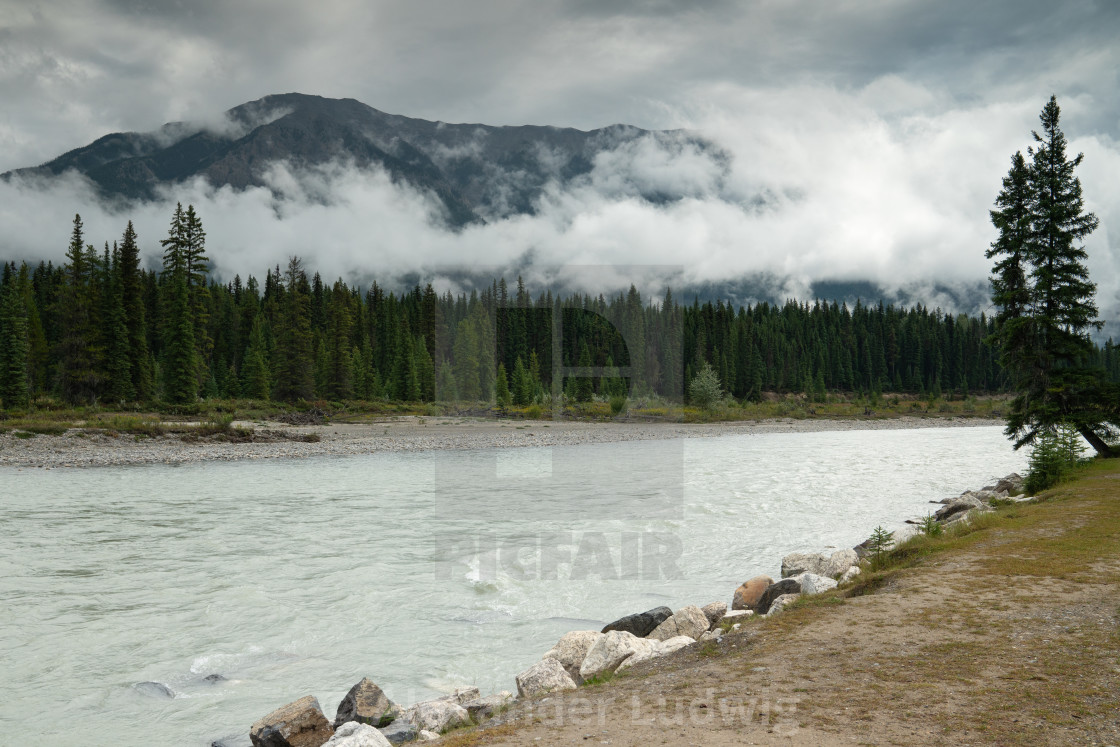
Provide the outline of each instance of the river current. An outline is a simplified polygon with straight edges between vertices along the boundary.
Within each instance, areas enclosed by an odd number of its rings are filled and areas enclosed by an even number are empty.
[[[253,720],[305,694],[317,695],[329,719],[349,686],[368,675],[396,702],[411,703],[464,685],[515,690],[514,678],[568,630],[595,628],[632,611],[726,600],[742,580],[762,572],[777,577],[782,554],[853,546],[879,524],[892,528],[933,508],[929,503],[1025,469],[1025,454],[1013,452],[998,426],[782,433],[558,447],[376,454],[361,456],[53,470],[0,468],[0,731],[11,744],[209,745],[216,739],[244,745]]]

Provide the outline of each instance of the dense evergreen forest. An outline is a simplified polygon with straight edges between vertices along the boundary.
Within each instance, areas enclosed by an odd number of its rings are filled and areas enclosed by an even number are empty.
[[[397,294],[374,285],[364,289],[310,275],[298,257],[266,270],[262,284],[253,276],[221,282],[210,276],[205,231],[193,207],[178,206],[173,215],[159,272],[141,268],[139,240],[130,221],[119,239],[99,250],[87,241],[77,215],[63,263],[3,264],[0,280],[0,401],[6,409],[23,407],[43,396],[76,404],[149,402],[190,403],[201,397],[293,401],[365,399],[494,401],[523,406],[561,395],[577,401],[615,394],[687,399],[688,383],[707,361],[725,391],[737,399],[758,400],[764,392],[896,392],[932,396],[1003,391],[1008,383],[990,343],[995,321],[916,307],[826,303],[757,304],[736,308],[727,303],[680,303],[670,292],[653,302],[633,289],[613,297],[530,295],[519,279],[513,289],[501,278],[480,294],[438,294],[428,285]],[[1095,353],[1113,381],[1120,380],[1120,355],[1111,340]]]

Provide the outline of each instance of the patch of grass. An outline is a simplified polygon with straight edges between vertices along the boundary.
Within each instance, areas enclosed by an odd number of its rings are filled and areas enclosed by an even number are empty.
[[[718,643],[710,640],[702,643],[697,652],[698,656],[705,658],[710,658],[719,656],[721,652]]]
[[[28,431],[24,431],[16,430],[13,435],[19,439],[28,439],[35,438],[36,434]]]
[[[585,680],[581,685],[581,687],[596,687],[604,685],[616,679],[622,675],[615,672],[606,671]]]
[[[33,422],[21,426],[24,431],[40,435],[63,435],[71,426],[66,423]]]

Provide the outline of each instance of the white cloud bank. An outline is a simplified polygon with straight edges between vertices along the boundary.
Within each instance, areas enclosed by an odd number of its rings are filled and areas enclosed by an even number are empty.
[[[77,176],[44,186],[21,182],[0,185],[0,257],[62,260],[74,212],[81,212],[92,244],[119,237],[128,218],[135,222],[145,254],[156,256],[176,200],[195,205],[207,230],[209,254],[221,276],[257,274],[297,253],[326,278],[387,279],[410,273],[428,275],[447,265],[510,267],[513,272],[564,264],[680,266],[670,277],[647,277],[645,291],[660,293],[664,281],[678,287],[764,275],[780,279],[786,295],[806,297],[814,280],[871,281],[889,290],[906,290],[933,304],[944,301],[934,287],[963,288],[983,283],[991,264],[982,254],[994,236],[987,214],[1015,149],[1026,149],[1045,98],[964,107],[943,105],[936,92],[887,77],[852,93],[821,86],[764,91],[726,86],[697,91],[694,100],[720,104],[679,108],[675,116],[732,154],[728,165],[689,147],[640,141],[599,156],[591,173],[567,186],[551,185],[536,212],[448,233],[434,218],[439,206],[433,197],[391,183],[386,175],[340,165],[300,172],[276,163],[268,174],[269,187],[237,192],[198,181],[168,191],[166,203],[142,205],[120,212],[100,206]],[[1120,286],[1120,146],[1106,135],[1072,137],[1071,152],[1086,152],[1080,172],[1088,207],[1101,218],[1101,228],[1086,242],[1103,317],[1116,321]],[[1094,104],[1083,97],[1061,101],[1066,129]],[[665,204],[646,203],[638,194],[658,191],[685,194],[686,198]]]

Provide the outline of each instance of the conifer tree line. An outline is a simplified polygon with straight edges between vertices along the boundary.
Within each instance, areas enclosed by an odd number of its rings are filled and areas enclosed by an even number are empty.
[[[525,407],[560,395],[577,402],[599,397],[660,395],[675,401],[688,396],[689,382],[709,363],[726,394],[755,401],[764,393],[891,392],[930,396],[1004,391],[1009,385],[1008,374],[988,340],[997,330],[996,319],[947,314],[920,306],[788,302],[784,304],[679,303],[670,291],[652,303],[633,288],[614,296],[529,294],[520,278],[512,290],[502,278],[480,292],[437,294],[431,285],[390,293],[375,283],[364,289],[310,275],[298,257],[266,270],[262,282],[251,276],[222,283],[211,274],[204,226],[193,206],[176,206],[156,270],[142,267],[139,239],[130,221],[119,238],[99,249],[87,242],[80,216],[75,216],[63,263],[3,264],[0,276],[0,405],[18,409],[45,395],[76,404],[159,403],[190,404],[201,398],[243,398],[292,402],[322,400],[473,401]],[[1110,340],[1103,348],[1087,347],[1085,356],[1112,381],[1120,381],[1120,353]],[[595,377],[569,376],[553,382],[554,353],[563,367],[597,370]]]

